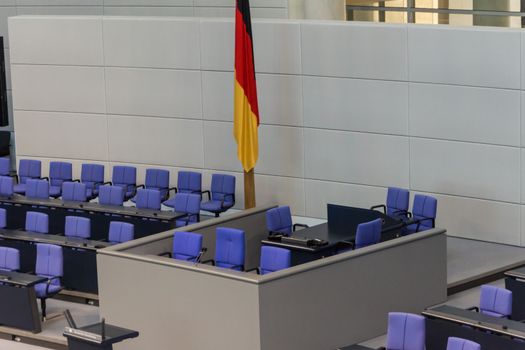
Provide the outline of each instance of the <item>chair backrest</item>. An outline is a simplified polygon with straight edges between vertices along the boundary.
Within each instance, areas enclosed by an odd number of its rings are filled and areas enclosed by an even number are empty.
[[[121,243],[129,241],[134,239],[134,225],[129,223],[116,221],[112,221],[109,228],[108,241],[111,243]]]
[[[98,164],[82,164],[81,171],[81,182],[85,184],[89,189],[93,189],[96,183],[104,183],[104,165]]]
[[[42,233],[49,233],[49,219],[48,215],[44,213],[30,211],[26,213],[25,231],[29,232]]]
[[[386,349],[407,350],[425,350],[425,318],[419,315],[394,312],[388,314],[388,325]]]
[[[430,218],[435,219],[437,212],[437,199],[433,197],[425,195],[415,194],[412,211],[413,218],[417,220],[425,218]],[[433,228],[432,221],[430,220],[426,220],[421,222],[419,231],[422,231]]]
[[[38,243],[37,245],[37,249],[36,266],[35,271],[38,276],[49,277],[63,277],[63,256],[62,247],[54,245]]]
[[[236,177],[232,175],[220,174],[213,174],[212,177],[211,187],[212,199],[220,201],[224,199],[224,205],[227,206],[233,205],[234,202],[235,186]]]
[[[19,250],[12,248],[4,247],[0,247],[0,270],[7,271],[18,271],[20,268],[20,257]]]
[[[289,206],[281,206],[279,207],[270,209],[266,213],[266,223],[268,231],[281,233],[289,235],[292,234],[292,220],[290,208]]]
[[[0,196],[3,197],[10,197],[13,195],[14,187],[14,181],[13,177],[7,176],[0,176]]]
[[[26,182],[26,191],[25,195],[29,198],[40,199],[49,199],[49,183],[47,180],[39,179],[28,179]]]
[[[50,162],[49,178],[51,186],[61,186],[64,181],[72,181],[72,164],[67,162]]]
[[[202,174],[197,172],[185,171],[178,171],[177,186],[178,193],[194,193],[202,191]]]
[[[103,205],[111,205],[122,206],[124,199],[124,188],[117,186],[105,185],[99,187],[99,203]]]
[[[285,269],[291,266],[291,250],[276,247],[262,246],[261,250],[260,267],[260,271],[261,275]]]
[[[172,252],[172,256],[174,259],[195,262],[200,253],[202,246],[203,237],[201,234],[190,232],[175,232],[173,238]]]
[[[62,185],[62,201],[68,201],[85,202],[87,201],[86,190],[86,184],[82,183],[74,182],[64,182]]]
[[[453,337],[449,337],[448,340],[447,345],[447,349],[445,350],[479,350],[481,349],[480,344],[474,342],[469,340]]]
[[[507,317],[511,315],[512,311],[512,292],[506,289],[493,286],[489,285],[481,285],[480,304],[480,313],[496,317]]]
[[[129,166],[113,166],[112,179],[113,185],[126,185],[130,186],[136,185],[136,175],[137,171],[135,167]]]
[[[407,212],[409,208],[409,190],[395,187],[389,187],[387,194],[386,205],[387,209],[386,214],[390,216],[394,216],[403,212]]]
[[[146,169],[145,184],[145,188],[150,189],[167,190],[169,187],[169,171],[161,169]]]
[[[241,271],[244,271],[245,253],[245,233],[241,230],[230,228],[219,228],[216,229],[216,245],[215,260],[218,267],[230,268]]]
[[[359,224],[356,231],[355,248],[360,248],[379,243],[381,239],[382,219],[377,219],[372,221],[364,223]]]
[[[159,190],[149,189],[138,189],[136,197],[136,207],[142,209],[146,209],[161,210],[161,194]]]
[[[1,159],[0,157],[0,176],[8,176],[10,172],[10,163],[11,163],[9,158],[2,157]]]
[[[68,237],[75,237],[87,239],[91,237],[91,221],[89,218],[74,216],[66,216],[65,221],[65,229],[64,234]]]
[[[19,181],[22,185],[26,183],[27,179],[34,178],[41,178],[41,161],[37,160],[21,159],[19,163],[18,173]]]
[[[6,209],[2,208],[0,208],[0,228],[2,229],[7,227],[7,213]]]
[[[196,194],[184,193],[177,193],[175,196],[174,211],[180,213],[185,213],[193,215],[198,215],[200,211],[201,196]]]

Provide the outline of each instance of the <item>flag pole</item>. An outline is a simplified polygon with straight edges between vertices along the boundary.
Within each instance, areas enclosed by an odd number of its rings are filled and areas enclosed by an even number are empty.
[[[254,173],[254,169],[253,169],[248,172],[244,171],[244,189],[245,205],[245,209],[248,209],[256,207],[255,185]]]

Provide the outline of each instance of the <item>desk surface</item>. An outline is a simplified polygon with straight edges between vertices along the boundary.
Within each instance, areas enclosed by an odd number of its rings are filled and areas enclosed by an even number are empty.
[[[105,340],[100,339],[102,331],[101,327],[101,323],[97,323],[91,325],[80,327],[77,330],[67,327],[64,333],[64,336],[87,342],[93,342],[101,344],[113,344],[129,338],[133,338],[138,337],[139,333],[136,331],[123,328],[107,324],[105,326]]]
[[[0,229],[0,238],[14,240],[53,244],[71,248],[79,248],[87,250],[95,250],[104,248],[112,245],[112,243],[101,241],[97,241],[79,238],[67,237],[58,235],[35,233],[23,231],[6,229]]]
[[[374,350],[374,349],[366,347],[359,345],[352,345],[343,348],[339,348],[339,350]]]
[[[424,310],[422,314],[427,317],[435,318],[457,323],[461,325],[466,325],[486,331],[490,331],[494,333],[505,335],[525,340],[525,324],[520,322],[502,318],[497,318],[475,312],[446,305]]]
[[[11,198],[0,198],[0,202],[15,204],[31,205],[76,210],[81,210],[102,213],[107,213],[128,216],[141,217],[160,220],[172,221],[187,215],[183,213],[178,213],[171,211],[163,211],[147,209],[139,209],[135,207],[116,206],[102,205],[98,203],[84,202],[65,202],[58,199],[48,198],[50,199],[30,199],[24,196],[14,194]]]
[[[525,267],[522,267],[515,269],[505,272],[505,276],[510,277],[522,279],[525,279]]]
[[[26,287],[30,287],[36,284],[41,283],[47,281],[47,278],[42,277],[30,274],[22,273],[18,272],[6,271],[0,270],[0,283],[19,286]]]

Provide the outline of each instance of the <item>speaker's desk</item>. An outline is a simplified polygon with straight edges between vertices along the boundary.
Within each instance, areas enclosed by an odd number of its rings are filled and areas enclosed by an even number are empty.
[[[289,241],[285,242],[281,239],[268,238],[262,241],[263,245],[275,246],[292,250],[292,264],[296,265],[332,255],[341,250],[349,249],[350,245],[344,242],[355,242],[357,228],[359,224],[375,220],[376,219],[382,219],[381,241],[386,241],[394,238],[399,235],[404,224],[401,220],[394,219],[378,211],[368,209],[329,204],[327,206],[327,214],[328,222],[326,223],[299,230],[293,233],[293,237],[303,241],[295,243]],[[322,245],[306,245],[306,241],[318,239],[326,243]]]
[[[505,272],[505,288],[513,292],[513,296],[512,315],[512,319],[517,320],[525,320],[525,267],[521,267],[510,271]]]
[[[35,284],[46,282],[46,278],[24,273],[5,271],[0,271],[0,324],[4,326],[16,328],[37,333],[41,331],[41,324],[34,287]]]
[[[470,340],[480,344],[482,349],[487,350],[521,350],[525,349],[525,342],[521,342],[525,337],[525,324],[515,321],[507,319],[497,318],[471,311],[445,305],[425,310],[422,314],[426,317],[426,350],[441,350],[446,348],[449,337],[457,337]]]
[[[120,342],[127,339],[138,337],[139,333],[136,331],[106,324],[99,323],[82,327],[77,329],[69,327],[66,328],[63,334],[68,340],[68,350],[94,350],[101,349],[108,350],[113,349],[113,344]],[[102,327],[104,327],[104,331],[102,331]]]
[[[107,242],[68,237],[57,235],[34,233],[23,231],[4,229],[0,229],[0,246],[12,247],[20,250],[20,257],[21,271],[26,272],[35,270],[36,256],[36,243],[44,243],[57,245],[63,248],[64,265],[62,282],[65,289],[89,293],[98,294],[98,288],[96,254],[97,249],[104,248],[112,244]]]
[[[0,198],[0,207],[7,210],[7,228],[14,229],[24,228],[25,222],[25,216],[28,211],[42,212],[49,215],[49,232],[53,234],[64,232],[65,217],[71,215],[91,218],[92,238],[97,239],[105,239],[109,230],[110,221],[122,221],[131,223],[135,225],[135,239],[175,228],[175,221],[186,215],[172,211],[161,211],[132,207],[101,205],[97,203],[85,202],[64,202],[58,199],[32,199],[19,195],[14,195],[9,198]]]

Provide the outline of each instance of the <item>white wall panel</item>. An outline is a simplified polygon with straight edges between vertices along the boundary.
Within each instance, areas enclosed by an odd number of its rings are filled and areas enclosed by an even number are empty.
[[[424,137],[475,142],[515,146],[520,146],[520,92],[516,90],[493,89],[433,84],[410,84],[410,135]]]
[[[310,179],[329,180],[340,182],[384,186],[397,186],[408,187],[409,145],[408,138],[404,137],[350,132],[322,130],[318,129],[304,129],[305,155],[305,176]]]
[[[41,6],[102,6],[105,0],[16,0],[16,4],[19,6],[36,6],[34,5]]]
[[[203,116],[205,120],[210,120],[233,121],[233,100],[234,78],[234,72],[202,71],[202,93]],[[261,86],[259,81],[259,91]],[[259,100],[261,97],[259,94]]]
[[[57,20],[61,17],[37,17],[21,17],[9,18],[11,44],[10,50],[12,63],[28,63],[66,65],[103,65],[104,61],[102,47],[102,32],[101,19],[94,17],[80,17]]]
[[[303,179],[263,175],[256,175],[255,178],[256,187],[257,205],[273,204],[284,205],[289,205],[295,215],[304,215],[305,211],[305,200],[304,181]]]
[[[520,89],[520,32],[508,28],[502,29],[491,28],[486,30],[480,27],[463,29],[454,27],[438,26],[409,26],[408,36],[409,40],[409,75],[411,81],[465,85],[516,89]]]
[[[90,15],[88,16],[103,15],[103,6],[17,6],[17,14],[20,15]]]
[[[410,142],[410,176],[412,189],[424,191],[519,203],[520,197],[520,152],[518,148],[436,140],[412,138]]]
[[[201,19],[200,29],[201,43],[201,69],[205,70],[228,71],[234,71],[234,22],[230,19]]]
[[[199,23],[194,19],[159,18],[138,20],[133,18],[104,18],[104,42],[105,64],[110,66],[166,68],[189,69],[200,69],[200,64],[199,33]]]
[[[87,160],[97,160],[104,161],[108,159],[107,128],[107,119],[105,115],[80,114],[68,113],[16,111],[15,117],[16,123],[16,143],[18,156],[28,156],[51,157]]]
[[[303,125],[302,117],[303,113],[302,88],[301,77],[296,75],[257,74],[257,84],[259,104],[260,120],[261,124],[271,124],[282,125],[299,126]]]
[[[407,38],[405,26],[351,22],[330,21],[330,22],[305,23],[301,25],[302,42],[302,55],[303,73],[309,75],[362,78],[394,80],[407,80]]]
[[[17,7],[13,7],[7,6],[5,7],[0,7],[0,34],[4,39],[4,47],[8,48],[9,47],[8,26],[8,17],[15,16],[17,15]]]
[[[287,8],[287,0],[254,0],[250,1],[251,8],[266,7],[271,7],[280,8],[278,7]],[[205,6],[213,7],[211,6],[222,7],[233,7],[231,0],[194,0],[194,6]],[[112,1],[116,0],[109,0]]]
[[[348,79],[304,76],[303,81],[304,111],[304,125],[310,127],[392,134],[407,135],[408,125],[408,83],[402,82],[378,81],[358,79]]]
[[[158,69],[106,68],[107,107],[108,113],[153,116],[191,118],[198,119],[202,118],[201,85],[201,73],[197,71]]]
[[[189,17],[194,15],[194,11],[192,7],[167,7],[137,6],[104,6],[104,15],[109,16],[180,16],[184,16]]]
[[[104,5],[119,6],[193,6],[193,0],[104,0]]]
[[[109,161],[163,165],[172,166],[202,168],[203,164],[203,155],[202,122],[198,121],[162,118],[150,118],[126,116],[110,116],[108,120],[109,129],[108,133],[109,147]]]
[[[240,163],[237,158],[237,147],[233,135],[233,123],[229,122],[224,122],[204,121],[204,167],[210,169],[228,171],[235,171],[242,172],[242,168]]]
[[[51,66],[47,65],[40,66],[20,65],[12,65],[12,82],[13,90],[16,91],[14,98],[14,109],[30,110],[96,113],[105,113],[104,67]]]

